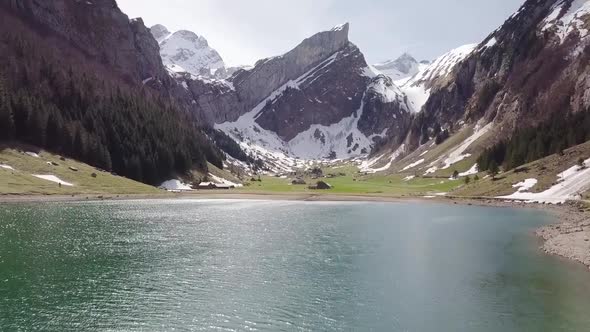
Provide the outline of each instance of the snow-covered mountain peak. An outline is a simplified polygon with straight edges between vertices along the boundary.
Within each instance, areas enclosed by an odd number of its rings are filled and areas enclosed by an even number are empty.
[[[171,33],[164,25],[155,25],[150,29],[154,37],[159,42],[160,48],[160,53],[164,64],[168,67],[182,68],[185,71],[196,76],[200,75],[211,76],[219,69],[225,68],[225,63],[217,51],[210,47],[206,39],[189,30],[181,30]]]
[[[374,67],[382,73],[388,76],[393,80],[396,81],[411,77],[418,73],[420,70],[420,63],[411,55],[407,53],[401,54],[401,56],[394,60],[389,60],[382,63],[375,64]]]

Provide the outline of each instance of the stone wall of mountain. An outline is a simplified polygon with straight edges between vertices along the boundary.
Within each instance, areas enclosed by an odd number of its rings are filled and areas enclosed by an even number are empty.
[[[435,86],[424,108],[423,115],[415,126],[409,140],[415,148],[419,143],[421,132],[426,128],[432,131],[435,127],[458,128],[457,124],[462,121],[474,123],[483,117],[487,122],[494,121],[499,129],[496,140],[509,136],[515,128],[535,125],[547,119],[556,112],[566,113],[570,111],[575,112],[587,109],[590,104],[590,50],[588,32],[590,25],[589,1],[559,0],[528,0],[515,15],[511,16],[502,26],[487,37],[466,60],[459,64],[448,79]]]
[[[141,20],[130,21],[128,17],[120,11],[115,0],[72,1],[66,0],[39,1],[27,0],[10,0],[1,4],[6,8],[10,8],[39,27],[41,32],[46,34],[50,31],[60,36],[87,56],[117,72],[130,82],[139,82],[150,77],[156,77],[163,80],[167,80],[168,76],[162,64],[158,51],[158,46]]]
[[[406,135],[412,115],[411,110],[403,93],[394,85],[392,80],[369,66],[359,48],[348,40],[349,24],[344,24],[328,31],[321,32],[307,39],[286,54],[260,61],[251,69],[239,71],[229,79],[227,84],[218,81],[204,82],[188,82],[188,87],[198,99],[198,103],[211,120],[220,125],[238,140],[247,138],[251,141],[260,141],[259,137],[270,137],[275,135],[281,141],[268,148],[305,158],[346,158],[370,153],[373,147],[382,139],[397,139]]]
[[[348,45],[348,39],[349,25],[345,24],[329,31],[321,32],[305,40],[295,48],[283,55],[259,61],[252,70],[241,70],[232,77],[232,81],[240,98],[244,101],[246,108],[251,108],[255,106],[275,90],[290,80],[300,76],[317,64]]]
[[[315,124],[328,126],[350,116],[360,108],[362,99],[370,78],[362,74],[362,70],[367,66],[363,55],[355,45],[350,43],[341,48],[327,59],[322,62],[305,75],[297,77],[297,81],[283,91],[280,97],[264,105],[257,120],[261,127],[276,133],[287,142]]]

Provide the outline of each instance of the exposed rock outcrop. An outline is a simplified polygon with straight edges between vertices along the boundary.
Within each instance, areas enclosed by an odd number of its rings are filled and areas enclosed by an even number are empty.
[[[168,77],[160,61],[155,42],[143,24],[141,20],[130,21],[128,17],[120,11],[115,0],[72,1],[64,0],[43,1],[25,0],[13,0],[9,2],[2,2],[0,5],[15,11],[22,17],[26,17],[32,23],[60,36],[90,57],[114,70],[131,82],[140,82],[150,77],[156,77],[167,81]]]
[[[307,39],[287,54],[258,62],[254,69],[238,71],[230,80],[236,90],[227,92],[238,96],[226,99],[240,103],[232,108],[233,113],[220,109],[208,112],[216,115],[217,127],[242,142],[244,147],[256,154],[262,148],[305,159],[350,158],[368,154],[379,141],[386,137],[404,137],[409,127],[411,112],[402,92],[395,86],[390,78],[382,75],[367,64],[361,51],[348,40],[348,23],[328,31],[319,33]],[[218,99],[208,104],[217,107],[228,105]]]
[[[305,40],[299,45],[289,52],[283,55],[259,61],[252,70],[241,70],[233,76],[232,81],[241,100],[243,100],[246,108],[251,108],[255,106],[277,89],[289,81],[302,75],[322,61],[343,48],[348,46],[348,40],[349,24],[347,23],[331,30],[319,33]]]
[[[461,62],[447,79],[432,87],[433,91],[424,108],[424,126],[431,127],[435,124],[452,126],[462,121],[474,123],[482,118],[500,124],[501,132],[496,135],[497,139],[508,136],[517,127],[532,126],[546,120],[555,112],[580,111],[590,106],[588,90],[590,51],[588,33],[590,22],[590,5],[589,1],[559,0],[528,0],[515,15],[511,16],[502,26],[487,37],[465,61]],[[421,135],[414,131],[413,136]]]

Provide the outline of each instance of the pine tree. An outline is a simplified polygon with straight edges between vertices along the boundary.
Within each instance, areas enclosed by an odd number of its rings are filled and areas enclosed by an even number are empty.
[[[488,173],[492,178],[492,180],[495,180],[495,177],[498,175],[499,171],[499,167],[495,160],[492,160],[490,163],[488,171]]]
[[[0,140],[10,140],[14,138],[15,133],[15,129],[12,111],[10,104],[4,102],[0,102]]]
[[[0,140],[10,140],[14,138],[15,132],[15,126],[13,116],[12,107],[7,95],[2,76],[0,76]]]

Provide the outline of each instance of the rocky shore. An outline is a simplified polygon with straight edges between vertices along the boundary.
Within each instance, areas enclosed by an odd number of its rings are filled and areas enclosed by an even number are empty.
[[[560,223],[543,227],[537,230],[536,234],[545,241],[542,248],[546,253],[559,256],[579,262],[590,268],[590,211],[583,203],[577,202],[572,202],[556,210]]]

